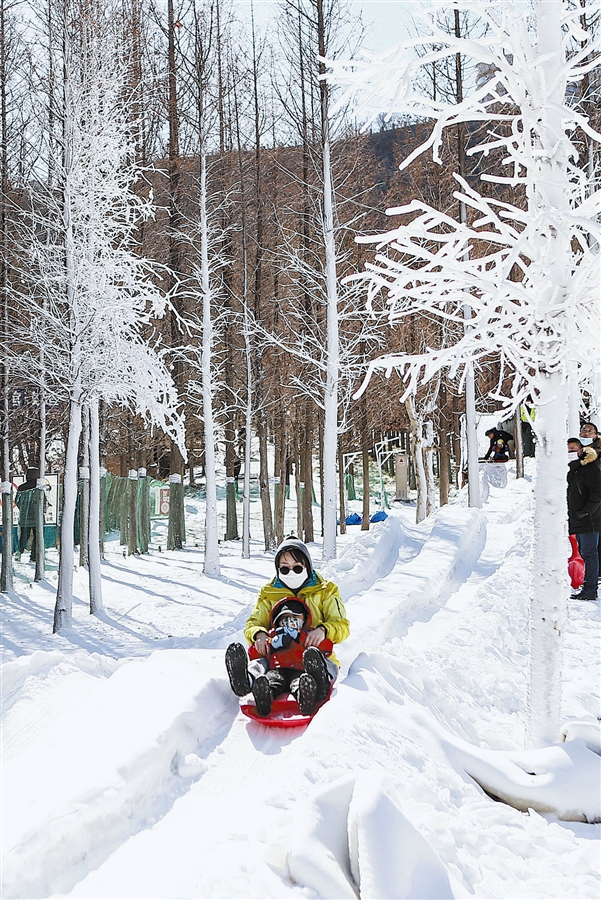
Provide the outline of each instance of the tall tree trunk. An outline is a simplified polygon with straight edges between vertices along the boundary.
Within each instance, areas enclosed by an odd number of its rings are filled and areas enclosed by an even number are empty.
[[[473,363],[467,362],[465,368],[466,441],[467,445],[468,489],[468,506],[481,507],[479,477],[477,426],[475,396],[475,377]],[[461,177],[466,178],[467,172],[465,142],[465,132],[462,121],[457,124],[457,142],[458,170]],[[459,105],[463,100],[463,75],[461,54],[457,53],[455,57],[456,71],[456,100]],[[454,30],[456,38],[461,38],[461,31],[459,9],[454,9]],[[469,328],[469,321],[472,316],[472,311],[468,301],[464,307],[465,329]],[[465,202],[459,201],[460,222],[465,223],[467,219]]]
[[[334,233],[334,195],[330,154],[328,96],[328,83],[323,77],[320,82],[323,170],[323,223],[325,254],[325,267],[327,302],[326,351],[326,380],[324,402],[325,410],[323,464],[324,498],[323,514],[324,518],[323,553],[324,560],[334,559],[336,555],[336,464],[338,424],[339,337],[338,326],[338,305],[335,238]],[[325,75],[326,39],[326,24],[324,20],[323,0],[317,0],[317,14],[320,75]]]
[[[362,406],[361,415],[362,468],[362,489],[363,493],[362,520],[361,530],[369,530],[370,520],[370,461],[369,452],[370,446],[366,397],[364,393],[361,399]]]
[[[405,402],[410,424],[410,450],[415,472],[417,491],[416,523],[421,522],[426,516],[427,485],[423,454],[423,422],[417,411],[414,396],[410,395]]]
[[[245,408],[245,434],[243,500],[243,539],[242,556],[246,559],[250,558],[250,477],[252,446],[252,364],[248,324],[245,328],[245,342],[247,387],[247,392]],[[247,318],[248,308],[245,302],[245,319]]]
[[[181,269],[180,239],[179,235],[183,222],[179,206],[180,196],[179,120],[177,90],[177,76],[175,46],[175,22],[173,0],[167,0],[168,56],[168,123],[169,133],[168,156],[169,223],[168,240],[170,289],[174,291],[173,300],[175,311],[170,312],[170,338],[172,350],[172,369],[174,382],[181,400],[183,389],[183,367],[178,355],[178,348],[182,337],[177,316],[182,313],[181,302],[177,289],[177,279]],[[182,523],[184,519],[183,490],[175,489],[170,492],[169,526],[168,533],[168,549],[181,549],[183,545]],[[171,484],[182,484],[184,474],[184,459],[177,443],[170,439],[170,474],[177,477]]]
[[[45,570],[45,538],[44,533],[46,496],[45,489],[46,426],[46,419],[44,377],[44,356],[42,352],[41,357],[42,381],[39,392],[40,411],[39,416],[40,425],[39,436],[39,443],[38,484],[36,494],[36,540],[35,581],[40,581],[44,578]]]
[[[439,419],[439,503],[441,507],[448,504],[449,500],[450,474],[449,431],[448,396],[445,373],[441,377]]]
[[[213,333],[211,303],[211,292],[208,249],[207,195],[206,180],[206,154],[203,146],[201,154],[200,200],[201,250],[201,271],[203,306],[202,359],[202,383],[205,450],[206,492],[206,514],[204,573],[213,576],[220,576],[219,546],[218,537],[215,444],[215,432],[213,410],[213,387],[212,362]]]
[[[565,462],[567,434],[567,387],[560,374],[542,375],[536,421],[537,446],[536,461],[536,486],[534,494],[532,550],[530,564],[531,588],[529,632],[530,646],[530,664],[527,705],[526,742],[530,748],[554,743],[559,740],[561,707],[562,645],[565,617],[565,599],[569,590],[567,567],[564,553],[558,552],[559,548],[567,547],[567,516],[565,512],[565,490],[560,497],[556,486],[565,482]]]
[[[342,439],[339,437],[338,452],[338,466],[339,488],[340,526],[340,534],[346,534],[346,515],[345,492],[344,454],[344,448]]]
[[[435,509],[435,487],[433,465],[434,439],[434,430],[432,421],[428,420],[425,424],[424,429],[424,438],[423,453],[426,482],[426,516],[430,515]]]
[[[260,116],[258,90],[258,63],[256,55],[254,17],[252,23],[253,74],[254,98],[255,156],[256,249],[254,279],[254,317],[256,322],[261,322],[262,278],[262,268],[264,249],[263,223],[262,162],[260,135]],[[276,544],[273,526],[273,517],[269,486],[268,463],[267,420],[265,409],[267,396],[265,375],[261,358],[258,353],[254,359],[257,371],[258,407],[256,415],[257,433],[259,444],[259,482],[265,546],[266,550],[275,549]]]
[[[514,415],[514,429],[515,437],[516,459],[516,479],[524,477],[524,453],[521,416],[519,406]]]
[[[74,529],[77,494],[77,463],[81,424],[82,405],[77,390],[70,400],[69,411],[69,424],[64,471],[60,542],[60,550],[57,595],[54,612],[53,632],[57,633],[71,627],[72,621],[74,550]]]
[[[225,310],[224,338],[226,363],[225,368],[224,438],[225,452],[226,496],[226,540],[239,540],[235,472],[238,461],[236,450],[236,408],[234,374],[235,370],[234,349],[233,294],[232,290],[234,250],[231,235],[230,221],[226,204],[222,202],[221,221],[221,236],[224,260],[231,260],[223,269],[222,293]],[[226,125],[223,98],[224,94],[219,1],[216,6],[218,87],[220,175],[221,181],[220,188],[222,196],[226,197],[230,179],[228,178],[230,157],[225,150],[225,139]]]
[[[63,47],[62,142],[63,165],[62,170],[62,220],[61,224],[64,242],[65,305],[68,311],[72,345],[71,350],[72,370],[75,374],[70,388],[69,421],[64,471],[58,582],[54,615],[53,632],[71,628],[72,618],[74,553],[74,527],[77,496],[77,469],[79,442],[82,424],[82,388],[77,371],[81,350],[78,334],[78,320],[79,316],[72,215],[71,180],[74,124],[69,95],[68,50],[69,49],[66,10],[62,26]]]
[[[8,258],[8,219],[6,206],[8,194],[8,147],[7,120],[5,0],[0,0],[0,116],[1,120],[0,151],[1,180],[0,199],[0,290],[2,294],[2,335],[3,345],[7,346],[9,325],[7,260]],[[13,542],[12,507],[12,487],[10,467],[9,392],[10,382],[8,365],[4,353],[1,369],[2,395],[2,488],[2,559],[0,581],[0,590],[4,593],[13,589],[12,546]]]
[[[313,427],[311,401],[306,401],[304,438],[301,448],[301,480],[304,485],[302,502],[303,512],[302,516],[303,526],[302,536],[305,542],[314,542],[314,528],[312,503],[313,485]]]
[[[285,416],[281,408],[277,418],[275,439],[276,451],[276,465],[275,469],[276,487],[274,502],[276,545],[280,545],[284,538],[285,509],[286,497],[286,477],[287,439]]]
[[[299,446],[299,438],[302,447],[302,433],[300,436],[297,431],[296,435],[295,464],[295,491],[297,503],[297,534],[302,538],[303,532],[303,504],[304,490],[305,486],[302,480],[300,460],[301,454],[301,450]]]
[[[243,497],[242,558],[246,559],[250,558],[250,481],[252,446],[252,430],[254,409],[253,402],[253,340],[251,311],[249,307],[248,266],[248,241],[246,211],[245,184],[240,129],[240,120],[236,86],[234,81],[235,121],[241,206],[242,279],[242,293],[243,327],[246,385],[246,395],[244,411],[245,431]]]
[[[276,545],[273,524],[271,500],[269,489],[268,456],[267,425],[264,411],[260,409],[257,414],[257,435],[259,443],[259,481],[265,545],[265,550],[275,549]]]
[[[83,425],[82,446],[83,450],[82,459],[82,465],[79,470],[79,475],[81,483],[80,502],[80,523],[79,527],[80,535],[79,566],[88,568],[89,507],[90,493],[90,473],[89,462],[90,440],[90,422],[89,407],[87,403],[82,408]]]
[[[138,553],[138,511],[137,506],[138,484],[138,473],[136,468],[131,468],[128,474],[128,551],[128,555],[134,555]]]
[[[89,540],[88,558],[89,562],[89,597],[91,614],[96,614],[103,610],[101,572],[101,537],[100,533],[101,511],[100,443],[99,403],[98,398],[92,398],[89,403],[90,425],[90,448],[89,452],[90,470],[90,508],[88,536]]]

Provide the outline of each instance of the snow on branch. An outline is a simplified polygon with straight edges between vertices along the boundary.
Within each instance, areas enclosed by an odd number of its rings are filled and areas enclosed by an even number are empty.
[[[464,325],[465,335],[452,347],[419,355],[403,354],[374,360],[369,371],[399,369],[407,385],[405,397],[444,366],[453,370],[497,350],[515,372],[513,390],[515,404],[527,393],[535,393],[538,372],[560,372],[564,377],[568,358],[578,369],[581,382],[599,368],[600,197],[595,175],[582,166],[574,140],[575,129],[593,143],[601,140],[582,109],[568,95],[569,84],[577,91],[584,74],[599,63],[599,43],[593,32],[582,27],[583,8],[566,1],[539,0],[531,23],[524,17],[522,5],[510,0],[487,4],[456,0],[450,8],[464,10],[481,21],[477,39],[447,33],[439,24],[439,13],[450,5],[435,2],[426,16],[427,31],[370,62],[331,63],[334,80],[347,86],[344,102],[354,96],[365,110],[427,119],[433,123],[429,138],[402,162],[404,168],[429,147],[437,159],[444,129],[466,122],[495,123],[470,154],[505,153],[501,163],[508,175],[489,165],[480,180],[504,186],[500,199],[484,195],[456,174],[459,189],[454,194],[467,213],[463,223],[417,199],[386,212],[402,221],[387,233],[358,239],[376,246],[376,254],[360,278],[368,280],[368,310],[382,291],[393,322],[415,313]],[[419,68],[458,54],[484,65],[489,80],[466,86],[462,102],[429,98],[420,88]],[[506,186],[522,186],[523,192],[514,203]],[[601,2],[587,3],[586,14],[601,14]]]

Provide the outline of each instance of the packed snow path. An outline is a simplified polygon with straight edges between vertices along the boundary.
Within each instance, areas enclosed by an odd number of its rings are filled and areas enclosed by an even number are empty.
[[[339,559],[326,571],[341,585],[353,636],[340,647],[342,672],[334,698],[303,732],[277,732],[244,720],[227,684],[222,649],[238,637],[258,586],[271,572],[267,554],[250,577],[241,560],[232,561],[218,596],[206,599],[212,581],[200,577],[193,553],[179,555],[176,571],[164,555],[145,575],[142,561],[137,579],[126,564],[113,563],[114,578],[127,581],[138,598],[121,616],[121,627],[129,630],[134,615],[143,617],[144,591],[152,591],[154,610],[180,608],[175,625],[193,626],[194,603],[170,600],[170,574],[182,595],[204,592],[203,632],[147,654],[140,647],[116,660],[104,653],[63,647],[22,656],[3,666],[4,897],[287,897],[312,896],[463,897],[598,896],[598,825],[559,823],[494,802],[454,763],[444,733],[480,747],[519,749],[523,743],[526,608],[523,592],[528,550],[530,484],[526,480],[492,493],[482,512],[451,506],[417,528],[396,517],[347,542]],[[594,679],[595,649],[582,650],[598,610],[575,607],[566,655],[579,659],[581,681],[570,681],[565,712],[576,719],[598,716],[585,681]],[[102,651],[100,637],[74,637]],[[157,644],[168,643],[157,626]]]

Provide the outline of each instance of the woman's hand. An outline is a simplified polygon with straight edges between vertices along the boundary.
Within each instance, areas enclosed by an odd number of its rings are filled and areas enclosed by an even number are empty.
[[[327,635],[326,630],[324,626],[319,626],[315,629],[314,629],[307,633],[305,640],[305,647],[315,646],[316,647],[325,639]]]
[[[269,639],[267,632],[259,632],[255,637],[254,643],[254,647],[261,657],[268,657]]]

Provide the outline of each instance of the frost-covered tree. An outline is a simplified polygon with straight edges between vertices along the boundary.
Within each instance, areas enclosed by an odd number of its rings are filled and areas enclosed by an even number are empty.
[[[149,342],[152,319],[165,311],[165,299],[155,286],[154,269],[138,254],[135,240],[138,221],[152,214],[152,203],[135,196],[134,185],[139,173],[135,165],[134,138],[123,108],[124,67],[108,7],[86,3],[82,7],[66,0],[61,6],[61,27],[53,51],[60,61],[60,88],[56,92],[55,118],[60,124],[60,138],[47,144],[48,153],[58,152],[53,160],[54,182],[50,189],[44,180],[32,180],[29,209],[23,221],[19,250],[23,258],[21,304],[30,310],[32,296],[40,301],[28,331],[15,344],[19,368],[33,380],[41,374],[47,387],[68,403],[69,420],[65,465],[59,572],[54,631],[70,627],[73,583],[73,528],[77,488],[77,462],[84,404],[92,409],[93,431],[97,435],[97,400],[128,406],[162,428],[183,447],[183,425],[178,415],[174,386],[159,347]],[[98,539],[89,546],[95,557],[90,569],[95,591],[98,587]],[[94,458],[92,469],[99,480],[98,460]],[[97,484],[92,489],[94,508],[97,502]]]
[[[416,355],[398,354],[375,360],[370,368],[402,371],[409,394],[445,368],[454,374],[497,350],[511,385],[506,405],[515,407],[529,394],[536,403],[537,462],[530,595],[530,666],[527,732],[529,746],[559,740],[561,688],[561,651],[567,589],[565,479],[569,376],[576,369],[579,382],[592,382],[599,365],[600,189],[588,170],[580,165],[577,142],[584,137],[598,148],[600,138],[579,103],[579,91],[585,77],[599,68],[599,53],[591,31],[582,24],[601,14],[600,0],[535,0],[530,7],[516,0],[482,3],[468,0],[432,4],[419,37],[385,53],[373,62],[334,65],[334,78],[361,95],[364,108],[433,121],[429,140],[402,163],[406,166],[431,147],[436,157],[444,129],[462,122],[486,123],[486,136],[469,153],[500,156],[506,175],[485,167],[480,191],[457,175],[457,196],[466,206],[465,222],[418,201],[388,212],[402,217],[402,224],[375,239],[379,252],[368,268],[370,298],[385,289],[393,322],[418,310],[436,320],[464,323],[466,306],[470,311],[463,335],[454,345]],[[486,77],[464,88],[463,101],[433,100],[419,90],[418,69],[459,53],[480,63]],[[484,38],[458,38],[437,26],[437,15],[450,5],[480,17],[486,27]]]

